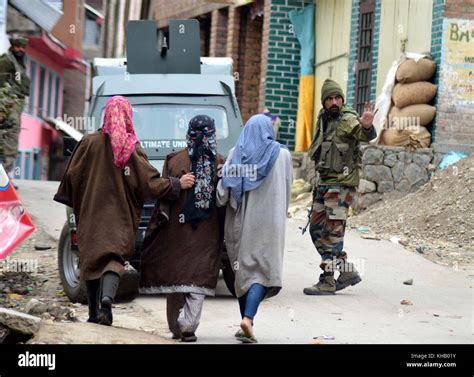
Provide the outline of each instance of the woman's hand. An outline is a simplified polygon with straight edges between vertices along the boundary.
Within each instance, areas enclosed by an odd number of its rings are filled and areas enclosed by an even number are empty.
[[[190,173],[184,174],[180,179],[181,189],[186,189],[190,188],[194,185],[195,181],[195,177],[193,173],[191,171]]]

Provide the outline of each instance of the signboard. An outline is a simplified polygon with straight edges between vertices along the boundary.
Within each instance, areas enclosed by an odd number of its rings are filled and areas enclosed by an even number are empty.
[[[443,93],[448,93],[453,106],[467,106],[472,107],[474,102],[474,20],[458,19],[449,19],[444,19],[443,30],[443,36],[444,40],[441,60],[442,64],[440,84]]]

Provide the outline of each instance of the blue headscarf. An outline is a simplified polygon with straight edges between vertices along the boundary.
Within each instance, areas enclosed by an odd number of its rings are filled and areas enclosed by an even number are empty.
[[[245,192],[250,191],[259,187],[271,170],[280,152],[282,145],[275,141],[275,134],[270,118],[262,114],[258,114],[251,117],[246,124],[235,146],[231,159],[226,162],[223,168],[222,174],[223,186],[230,189],[232,195],[239,204],[242,202],[242,198]]]

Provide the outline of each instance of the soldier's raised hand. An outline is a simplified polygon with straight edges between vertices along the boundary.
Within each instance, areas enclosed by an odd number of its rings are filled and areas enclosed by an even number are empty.
[[[373,120],[378,109],[374,111],[376,105],[370,102],[366,102],[364,106],[364,112],[361,117],[358,117],[358,120],[362,127],[367,128],[371,128],[372,124],[373,124]]]

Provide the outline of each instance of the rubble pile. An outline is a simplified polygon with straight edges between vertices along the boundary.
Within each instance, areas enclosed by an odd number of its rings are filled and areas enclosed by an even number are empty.
[[[349,219],[348,224],[353,228],[367,227],[374,233],[382,238],[389,239],[405,246],[409,249],[423,254],[441,264],[456,267],[474,264],[474,195],[473,191],[474,175],[474,156],[470,156],[436,173],[429,182],[413,193],[400,197],[400,193],[386,194],[383,201],[376,204],[360,214]]]

